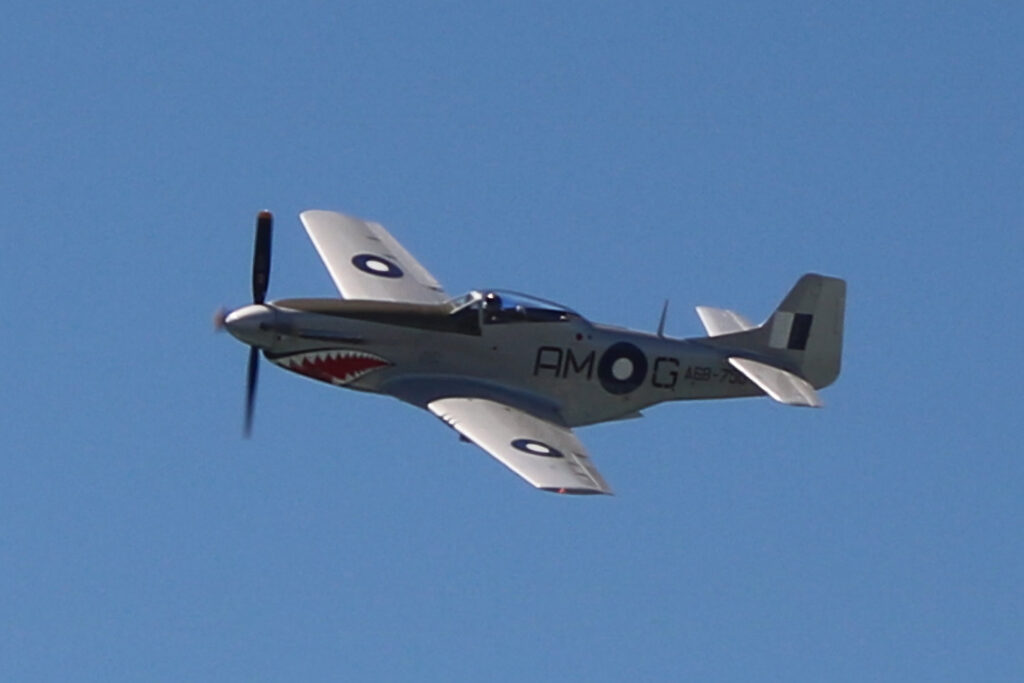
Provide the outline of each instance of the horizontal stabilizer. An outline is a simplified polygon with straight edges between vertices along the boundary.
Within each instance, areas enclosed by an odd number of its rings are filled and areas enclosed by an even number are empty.
[[[814,407],[822,407],[823,403],[820,397],[812,385],[802,378],[788,371],[763,363],[746,358],[730,357],[728,362],[753,382],[772,398],[777,401],[788,405]]]
[[[754,324],[740,314],[730,310],[703,306],[697,306],[696,311],[709,335],[716,336],[746,331],[755,328]]]

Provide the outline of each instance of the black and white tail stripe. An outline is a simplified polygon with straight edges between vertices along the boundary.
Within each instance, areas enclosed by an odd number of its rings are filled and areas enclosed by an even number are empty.
[[[769,343],[772,348],[783,348],[791,350],[805,350],[813,321],[813,315],[808,313],[796,313],[785,311],[779,311],[773,317]]]

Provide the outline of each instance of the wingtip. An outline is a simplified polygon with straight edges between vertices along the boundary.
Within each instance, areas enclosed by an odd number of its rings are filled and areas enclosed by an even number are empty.
[[[609,489],[609,491],[586,488],[554,487],[542,487],[542,490],[556,494],[573,495],[614,495]]]

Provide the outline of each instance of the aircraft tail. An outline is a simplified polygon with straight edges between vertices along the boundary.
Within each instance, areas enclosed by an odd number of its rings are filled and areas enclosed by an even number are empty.
[[[840,373],[845,306],[846,282],[840,279],[814,274],[807,274],[801,277],[782,302],[765,323],[756,327],[740,315],[731,311],[702,307],[698,307],[698,313],[709,334],[706,342],[726,350],[734,350],[737,355],[729,357],[729,362],[774,399],[792,405],[818,406],[822,404],[815,390],[832,384]]]

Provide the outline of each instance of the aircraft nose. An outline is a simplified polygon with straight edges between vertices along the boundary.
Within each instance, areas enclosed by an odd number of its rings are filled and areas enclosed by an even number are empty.
[[[272,325],[274,318],[274,311],[267,306],[259,304],[253,304],[234,310],[225,317],[224,326],[232,335],[241,341],[252,346],[263,347],[268,345],[272,334]]]

